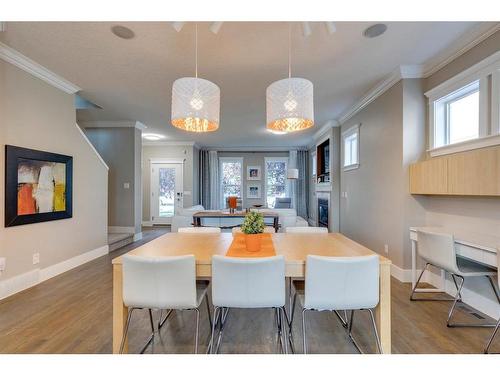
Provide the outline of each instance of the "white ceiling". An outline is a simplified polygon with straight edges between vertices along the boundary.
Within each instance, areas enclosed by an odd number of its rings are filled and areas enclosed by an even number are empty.
[[[193,141],[206,146],[258,147],[279,146],[301,146],[309,143],[314,132],[330,119],[337,119],[373,86],[402,64],[420,64],[441,59],[457,51],[477,35],[492,27],[494,23],[452,22],[389,22],[387,32],[379,38],[369,39],[362,36],[363,30],[372,23],[364,22],[337,22],[337,33],[328,34],[323,23],[311,23],[312,35],[303,37],[300,23],[293,24],[292,39],[292,75],[307,78],[313,82],[315,99],[315,128],[299,133],[280,136],[272,135],[265,131],[265,91],[269,83],[287,76],[288,36],[288,24],[281,22],[225,22],[217,36],[209,31],[209,23],[199,23],[199,76],[215,82],[221,89],[221,123],[218,132],[207,134],[191,134],[173,128],[170,124],[171,83],[177,78],[194,75],[194,23],[187,23],[179,34],[174,30],[169,22],[139,22],[119,23],[132,29],[137,36],[130,40],[118,39],[109,29],[117,23],[92,22],[10,22],[0,40],[82,88],[81,95],[101,106],[104,110],[87,110],[79,114],[80,120],[137,120],[148,126],[147,132],[164,134],[167,141]]]

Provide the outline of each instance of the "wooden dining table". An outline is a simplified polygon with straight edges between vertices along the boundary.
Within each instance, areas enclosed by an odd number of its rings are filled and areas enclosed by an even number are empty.
[[[272,233],[272,240],[277,255],[283,255],[285,259],[285,276],[293,278],[303,278],[305,274],[305,264],[307,255],[314,255],[336,257],[345,257],[368,256],[376,253],[369,249],[339,233],[318,234],[304,233]],[[233,235],[229,233],[168,233],[131,251],[127,254],[147,256],[175,256],[193,254],[196,259],[196,276],[205,278],[211,277],[211,261],[213,255],[225,255],[233,240]],[[384,354],[391,354],[391,315],[390,260],[380,255],[380,286],[379,290],[380,296],[379,303],[376,308],[376,322]],[[113,268],[113,353],[119,353],[120,346],[129,309],[123,304],[123,286],[122,255],[112,260]],[[123,350],[127,352],[127,342]]]

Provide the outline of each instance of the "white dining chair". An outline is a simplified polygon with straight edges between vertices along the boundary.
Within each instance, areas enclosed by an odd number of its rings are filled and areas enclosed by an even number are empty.
[[[275,233],[275,231],[274,227],[268,226],[267,225],[264,229],[264,233]],[[232,228],[232,233],[233,235],[239,233],[243,233],[241,229],[241,227],[236,227]]]
[[[448,327],[494,327],[494,324],[490,324],[456,323],[452,323],[453,314],[457,303],[462,301],[461,292],[466,278],[477,277],[486,277],[489,281],[499,303],[500,303],[500,297],[499,293],[496,289],[493,277],[498,273],[494,269],[476,262],[457,256],[456,251],[455,243],[453,235],[444,233],[436,233],[429,231],[417,230],[418,246],[418,255],[425,261],[425,265],[416,282],[410,296],[410,301],[428,301],[445,300],[443,299],[415,298],[416,290],[419,283],[424,273],[427,269],[429,265],[439,268],[450,274],[457,291],[453,299],[451,299],[453,302],[446,322]],[[460,279],[460,284],[456,281]]]
[[[141,354],[154,338],[155,332],[152,315],[152,309],[159,310],[194,310],[196,314],[195,338],[194,353],[198,352],[199,323],[200,317],[199,307],[205,298],[210,322],[211,318],[207,293],[209,281],[196,281],[195,257],[191,255],[168,257],[149,257],[125,254],[123,258],[123,298],[124,304],[129,310],[120,350],[122,354],[133,311],[140,309],[148,309],[149,313],[152,332],[150,338],[141,352]]]
[[[286,233],[313,233],[315,234],[328,233],[328,228],[324,227],[286,227],[285,230]]]
[[[500,318],[499,318],[494,329],[490,338],[484,350],[485,355],[486,354],[490,353],[489,352],[490,347],[493,342],[496,335],[499,330],[500,324]],[[500,252],[497,248],[497,276],[498,290],[500,290]]]
[[[370,316],[378,349],[382,353],[381,345],[374,318],[373,309],[379,304],[379,256],[375,255],[355,257],[327,257],[312,255],[308,255],[306,265],[305,284],[301,282],[294,282],[295,291],[292,312],[298,299],[302,307],[303,352],[307,353],[306,311],[333,311],[350,310],[351,314],[348,323],[348,336],[358,351],[363,353],[352,334],[354,312],[358,310],[367,310]],[[293,312],[289,323],[293,324]]]
[[[243,308],[247,309],[264,308],[275,308],[278,334],[278,340],[280,341],[283,353],[288,353],[288,348],[285,325],[287,317],[284,307],[285,303],[285,264],[283,256],[256,258],[242,258],[213,255],[212,260],[212,302],[214,307],[213,328],[210,343],[211,352],[218,353],[228,313],[230,308]],[[215,348],[214,343],[215,330],[219,326],[218,338]]]
[[[179,234],[180,233],[221,233],[221,229],[217,227],[182,227],[178,229]]]

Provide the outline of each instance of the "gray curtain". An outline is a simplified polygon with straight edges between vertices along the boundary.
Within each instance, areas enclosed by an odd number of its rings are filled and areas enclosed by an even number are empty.
[[[219,193],[218,160],[217,151],[200,150],[199,157],[199,184],[200,204],[204,206],[205,209],[219,209]]]
[[[298,170],[298,180],[296,180],[296,186],[295,190],[296,204],[297,215],[307,220],[309,216],[309,177],[309,150],[298,150],[297,153],[296,165]]]

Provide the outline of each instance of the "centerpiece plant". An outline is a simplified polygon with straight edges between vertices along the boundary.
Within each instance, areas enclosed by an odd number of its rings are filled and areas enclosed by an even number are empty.
[[[245,217],[244,221],[241,227],[242,232],[245,234],[246,247],[248,251],[255,252],[259,251],[261,247],[262,234],[265,228],[264,218],[262,214],[258,212],[249,212]]]

